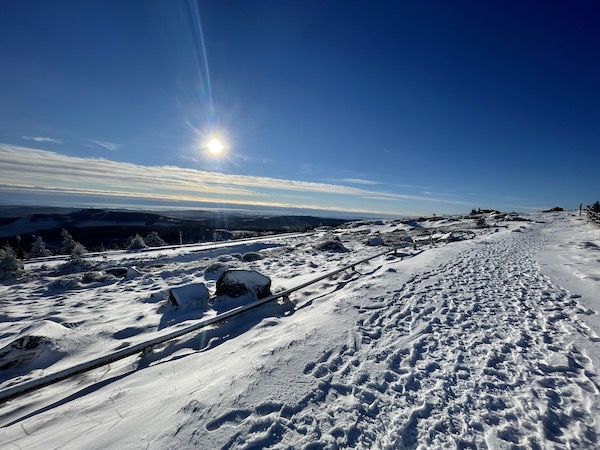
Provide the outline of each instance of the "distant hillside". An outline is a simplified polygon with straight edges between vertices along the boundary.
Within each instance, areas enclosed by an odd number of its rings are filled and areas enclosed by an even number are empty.
[[[76,210],[65,208],[43,208],[10,206],[0,208],[0,239],[14,247],[18,246],[17,235],[21,238],[20,246],[27,250],[38,235],[42,237],[49,248],[59,249],[61,241],[60,231],[65,228],[78,241],[91,250],[103,248],[123,248],[129,237],[138,234],[144,236],[154,230],[168,243],[177,244],[180,240],[180,232],[185,243],[212,241],[216,230],[234,231],[241,230],[259,233],[268,232],[302,231],[322,225],[336,226],[349,221],[342,219],[289,215],[271,216],[214,211],[179,211],[172,218],[170,212],[162,213],[143,211],[113,210],[96,208]],[[228,236],[221,231],[220,236]],[[14,215],[8,216],[11,211]]]
[[[33,214],[68,214],[68,213],[80,210],[82,208],[64,207],[42,206],[12,205],[0,205],[0,218],[10,218],[21,217]]]

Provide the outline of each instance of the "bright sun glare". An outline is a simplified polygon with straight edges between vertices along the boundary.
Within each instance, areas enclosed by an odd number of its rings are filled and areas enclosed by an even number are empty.
[[[217,138],[212,138],[207,144],[207,148],[211,153],[216,155],[221,153],[224,148],[224,146],[222,142]]]

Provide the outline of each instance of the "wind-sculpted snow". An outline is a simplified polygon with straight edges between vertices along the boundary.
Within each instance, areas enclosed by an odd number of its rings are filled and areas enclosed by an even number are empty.
[[[186,335],[132,356],[0,404],[0,448],[87,448],[330,449],[341,448],[374,449],[599,449],[600,397],[598,370],[600,363],[600,285],[597,266],[600,232],[569,212],[552,215],[532,215],[521,221],[487,217],[491,227],[477,228],[472,217],[438,220],[364,222],[321,232],[241,245],[174,249],[91,258],[94,274],[60,273],[54,268],[29,264],[29,280],[1,285],[0,346],[16,355],[21,331],[42,319],[67,330],[73,345],[61,344],[51,360],[37,353],[19,366],[15,379],[0,370],[0,389],[81,363],[94,356],[137,346],[162,333],[174,331],[213,313],[200,304],[174,308],[166,303],[169,290],[201,283],[213,294],[218,276],[226,269],[255,270],[272,278],[275,292],[300,285],[323,274],[383,251],[367,243],[374,236],[412,251],[381,256],[294,292],[284,304],[271,303],[198,333]],[[102,272],[134,264],[140,271],[134,278],[101,278]],[[320,242],[340,242],[348,252],[320,247]],[[247,252],[256,252],[261,258],[242,258]]]
[[[228,411],[206,424],[208,434],[225,426],[235,429],[224,448],[345,448],[595,448],[599,446],[597,373],[590,360],[571,340],[571,334],[581,334],[593,342],[600,339],[580,322],[578,315],[587,313],[572,295],[553,284],[532,260],[532,254],[545,244],[537,234],[535,239],[514,233],[506,239],[482,243],[439,268],[415,276],[401,288],[370,299],[358,308],[360,317],[342,345],[331,348],[303,368],[305,376],[314,380],[314,388],[297,403],[264,403],[253,408]]]

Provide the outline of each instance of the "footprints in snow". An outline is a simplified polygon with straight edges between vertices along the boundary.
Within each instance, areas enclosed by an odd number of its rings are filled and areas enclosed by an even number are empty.
[[[297,445],[410,448],[419,446],[436,447],[480,448],[503,441],[502,446],[523,446],[540,449],[548,445],[563,447],[593,447],[598,445],[598,427],[593,416],[600,392],[590,358],[568,341],[569,333],[580,333],[593,341],[599,341],[600,337],[579,320],[576,314],[594,314],[578,304],[576,295],[570,296],[542,275],[530,256],[544,244],[528,233],[474,248],[471,253],[424,274],[414,276],[399,290],[371,300],[372,304],[355,306],[363,315],[347,344],[329,350],[304,368],[304,375],[319,380],[314,391],[296,405],[262,404],[253,410],[232,411],[206,426],[210,432],[226,424],[244,424],[256,441],[270,446],[284,441]],[[229,443],[231,447],[242,446],[244,432],[239,431]]]

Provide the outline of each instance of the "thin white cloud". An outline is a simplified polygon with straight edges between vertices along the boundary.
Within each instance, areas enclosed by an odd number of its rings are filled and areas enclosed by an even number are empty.
[[[363,198],[371,200],[376,200],[387,201],[391,200],[390,197],[383,195],[377,195],[373,194],[375,195],[367,195],[363,197]]]
[[[110,151],[116,151],[119,149],[119,145],[117,144],[106,141],[94,140],[90,139],[89,141],[101,147]]]
[[[26,136],[22,136],[22,139],[29,140],[41,143],[48,143],[63,144],[63,141],[60,140],[47,137],[42,137]]]
[[[395,183],[390,185],[398,188],[402,188],[424,190],[428,190],[432,188],[431,186],[426,186],[410,184],[401,184]]]
[[[355,178],[346,178],[338,180],[341,182],[354,184],[365,185],[378,185],[382,183],[370,180]]]
[[[155,199],[237,203],[253,205],[362,211],[370,207],[369,200],[390,202],[412,200],[447,204],[464,205],[462,201],[426,196],[408,195],[326,183],[320,183],[241,175],[232,175],[171,166],[147,166],[113,161],[103,158],[88,158],[74,157],[43,150],[0,144],[0,183],[4,184],[4,188],[43,190],[107,196],[136,197],[142,199]],[[379,204],[380,209],[399,209],[392,204],[384,208]]]

